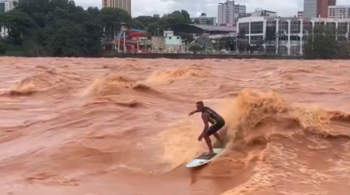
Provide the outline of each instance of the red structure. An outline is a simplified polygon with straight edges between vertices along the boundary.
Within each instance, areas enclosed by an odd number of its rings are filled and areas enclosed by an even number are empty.
[[[319,17],[324,18],[328,18],[328,6],[332,6],[336,5],[336,0],[317,0],[317,17],[321,16]]]
[[[117,37],[117,41],[118,41],[120,46],[124,46],[124,40],[125,42],[125,46],[127,51],[132,51],[139,50],[139,38],[142,37],[146,37],[146,31],[142,30],[132,29],[125,29],[120,32],[120,36]],[[125,34],[125,38],[124,36]]]

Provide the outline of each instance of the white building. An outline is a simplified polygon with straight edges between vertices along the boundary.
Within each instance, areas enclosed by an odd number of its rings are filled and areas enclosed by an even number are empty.
[[[169,52],[177,52],[185,49],[185,45],[184,45],[180,36],[175,36],[173,31],[164,31],[164,35],[165,50]]]
[[[328,17],[331,18],[350,18],[350,5],[338,5],[336,6],[329,6],[328,9]]]
[[[14,8],[14,3],[19,1],[15,0],[5,0],[7,1],[3,1],[1,4],[1,10],[3,5],[4,6],[3,11],[4,13],[10,11]],[[6,37],[8,34],[8,30],[3,26],[1,26],[0,29],[0,37]]]
[[[14,2],[17,2],[17,0],[7,0],[5,3],[5,12],[11,11],[14,7]]]
[[[246,17],[238,20],[237,31],[240,34],[245,34],[246,39],[252,46],[261,45],[258,50],[266,51],[266,53],[272,53],[286,55],[303,55],[303,46],[304,42],[312,32],[314,27],[321,26],[325,26],[329,30],[337,32],[336,40],[345,41],[350,40],[350,19],[318,18],[301,18],[293,17],[289,18],[275,17]],[[272,41],[266,41],[266,36],[273,36]]]
[[[203,13],[198,17],[193,17],[191,18],[192,22],[196,23],[194,24],[207,25],[215,25],[216,23],[216,17],[209,17],[204,13]]]
[[[242,15],[246,14],[246,7],[245,5],[235,4],[234,0],[228,0],[224,3],[219,3],[218,8],[218,25],[221,26],[233,26],[236,24],[237,18],[238,18]]]
[[[235,23],[235,2],[232,0],[227,0],[226,3],[219,3],[218,8],[218,25],[223,26],[233,26]]]

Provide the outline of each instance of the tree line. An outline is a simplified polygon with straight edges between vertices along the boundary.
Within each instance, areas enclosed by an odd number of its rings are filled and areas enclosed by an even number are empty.
[[[350,44],[348,39],[344,36],[338,36],[339,34],[336,30],[332,30],[328,29],[324,26],[313,28],[313,34],[308,36],[307,40],[303,46],[303,54],[306,59],[350,59]]]
[[[8,29],[8,36],[4,37],[0,39],[0,55],[31,56],[97,56],[101,49],[101,45],[109,40],[113,39],[113,36],[118,34],[122,25],[132,28],[147,30],[148,37],[162,32],[161,27],[169,24],[182,23],[191,23],[190,16],[187,11],[183,10],[167,14],[161,17],[145,16],[140,16],[134,19],[124,10],[116,8],[107,8],[99,9],[95,7],[90,7],[85,10],[80,6],[76,6],[73,0],[21,0],[16,5],[14,9],[10,11],[0,15],[0,25]]]

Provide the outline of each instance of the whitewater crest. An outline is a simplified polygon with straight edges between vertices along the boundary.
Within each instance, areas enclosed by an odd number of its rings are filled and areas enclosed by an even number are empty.
[[[4,93],[10,95],[16,96],[31,95],[35,93],[41,92],[54,91],[56,92],[64,90],[68,90],[83,81],[82,77],[76,73],[56,68],[49,68],[42,66],[38,66],[34,68],[35,73],[32,75],[22,80],[10,88],[13,88]]]
[[[169,69],[153,72],[148,79],[149,82],[156,83],[167,83],[169,84],[174,82],[179,79],[194,78],[206,78],[213,75],[207,70],[203,68],[199,67],[183,67],[181,68],[177,68]]]

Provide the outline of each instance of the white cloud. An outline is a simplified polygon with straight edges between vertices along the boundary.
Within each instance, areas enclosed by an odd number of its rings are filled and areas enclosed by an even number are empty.
[[[196,16],[200,13],[205,13],[209,16],[217,16],[217,7],[218,3],[226,2],[223,0],[132,0],[132,13],[133,17],[141,15],[149,15],[158,14],[162,15],[173,11],[183,9],[188,11],[192,16]],[[303,0],[237,0],[234,2],[241,4],[246,4],[248,13],[249,12],[253,11],[257,8],[259,8],[278,12],[279,15],[284,16],[293,16],[297,14],[297,11],[303,10]],[[82,6],[86,8],[89,6],[97,7],[101,8],[102,0],[75,0],[76,4]],[[337,5],[343,5],[350,4],[349,0],[337,0]]]

